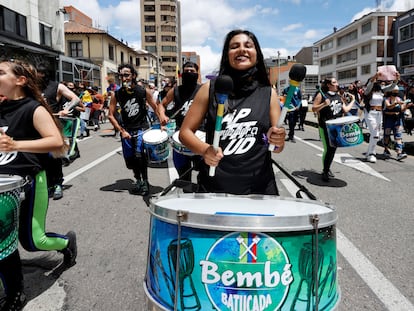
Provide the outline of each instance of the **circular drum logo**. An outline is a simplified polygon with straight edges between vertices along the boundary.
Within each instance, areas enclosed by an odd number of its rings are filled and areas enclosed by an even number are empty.
[[[361,137],[361,131],[359,127],[356,123],[349,123],[351,124],[346,124],[342,126],[340,132],[340,136],[344,142],[348,145],[354,145],[360,143]]]
[[[263,310],[273,311],[279,309],[283,304],[289,290],[289,286],[293,280],[289,259],[283,247],[274,239],[266,234],[245,232],[233,232],[218,240],[210,249],[205,260],[200,262],[202,275],[202,280],[209,298],[216,309],[222,311]]]

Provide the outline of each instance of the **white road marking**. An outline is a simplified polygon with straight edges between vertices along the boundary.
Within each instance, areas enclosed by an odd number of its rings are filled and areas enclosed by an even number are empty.
[[[362,172],[373,176],[387,181],[391,180],[387,178],[381,174],[376,171],[368,165],[365,163],[357,159],[351,155],[346,153],[336,153],[334,159],[336,163],[342,164]],[[314,144],[304,140],[299,137],[295,136],[296,140],[298,140],[309,146],[322,152],[323,152],[323,148],[320,147]],[[322,157],[322,154],[318,154],[318,156]]]

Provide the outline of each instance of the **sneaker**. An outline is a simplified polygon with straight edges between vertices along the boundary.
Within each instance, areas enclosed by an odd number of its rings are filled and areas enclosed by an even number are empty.
[[[69,241],[67,247],[61,251],[63,253],[64,257],[64,263],[66,267],[71,267],[76,264],[77,250],[76,233],[72,231],[70,231],[65,235],[67,236]]]
[[[296,143],[296,142],[295,138],[292,138],[290,139],[291,143]]]
[[[62,186],[60,185],[56,185],[54,188],[53,196],[53,200],[58,200],[62,198],[63,197],[63,193]]]
[[[367,161],[372,163],[376,163],[376,156],[372,154],[371,154],[369,155],[368,155],[366,159],[367,159]]]
[[[25,306],[27,298],[23,291],[17,293],[11,297],[7,297],[6,300],[5,304],[1,307],[1,311],[16,311],[23,310],[24,305]]]
[[[321,176],[323,181],[328,182],[330,180],[329,173],[327,172],[322,172]]]
[[[132,191],[135,194],[140,194],[142,193],[142,189],[143,183],[141,180],[137,180]]]
[[[385,158],[390,158],[391,156],[391,154],[389,150],[384,150],[383,155]]]
[[[335,176],[331,170],[329,170],[328,173],[327,173],[330,178],[334,178]]]
[[[149,194],[149,185],[147,180],[146,180],[142,182],[141,190],[141,194],[144,195],[144,196]]]
[[[404,153],[400,153],[398,154],[396,159],[399,161],[403,159],[407,158],[407,154]]]

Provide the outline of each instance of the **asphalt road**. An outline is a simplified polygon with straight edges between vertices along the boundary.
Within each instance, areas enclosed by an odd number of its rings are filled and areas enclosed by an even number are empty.
[[[150,221],[149,198],[131,194],[133,175],[125,167],[120,150],[120,140],[108,135],[111,125],[105,124],[102,131],[92,132],[92,136],[79,142],[81,157],[64,169],[65,183],[64,197],[57,201],[51,200],[47,220],[48,231],[64,233],[70,230],[76,231],[78,239],[78,260],[75,266],[65,271],[59,269],[63,257],[55,252],[28,253],[22,250],[25,278],[25,286],[29,301],[24,311],[147,310],[143,286],[148,258],[148,245]],[[328,203],[334,207],[338,213],[337,230],[337,267],[341,298],[338,310],[414,310],[414,251],[412,246],[414,221],[412,202],[412,192],[414,161],[412,155],[403,161],[380,159],[374,164],[364,162],[362,154],[367,147],[366,143],[355,147],[338,149],[337,157],[332,169],[336,177],[327,184],[320,179],[322,146],[315,128],[307,125],[304,131],[296,131],[297,143],[287,142],[285,150],[280,154],[273,157],[278,164],[316,197],[321,204]],[[152,195],[158,193],[169,185],[174,172],[165,165],[155,165],[149,170]],[[290,198],[295,195],[297,188],[288,177],[275,166],[277,181],[282,197]]]

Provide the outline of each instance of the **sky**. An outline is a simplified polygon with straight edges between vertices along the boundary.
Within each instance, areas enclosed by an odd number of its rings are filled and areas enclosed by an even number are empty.
[[[218,68],[225,36],[230,30],[238,28],[250,30],[257,36],[265,58],[276,57],[279,50],[281,57],[293,56],[304,47],[311,46],[317,41],[332,33],[334,27],[340,29],[355,20],[377,9],[377,2],[380,2],[380,8],[385,11],[405,11],[414,8],[414,0],[384,0],[380,1],[368,0],[349,1],[327,0],[181,0],[182,51],[195,51],[200,57],[200,70],[203,77]],[[63,0],[64,5],[71,5],[92,18],[94,27],[103,29],[116,38],[125,42],[130,46],[141,49],[140,22],[140,0]]]

